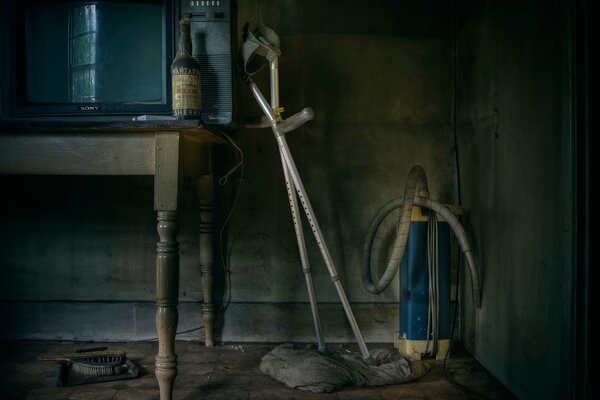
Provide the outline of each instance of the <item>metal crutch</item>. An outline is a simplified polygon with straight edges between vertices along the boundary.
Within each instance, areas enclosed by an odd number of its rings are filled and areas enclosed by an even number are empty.
[[[347,298],[308,197],[285,138],[285,134],[299,127],[314,117],[312,109],[308,107],[284,121],[280,115],[279,99],[278,58],[280,54],[278,36],[271,30],[263,25],[259,26],[254,34],[246,24],[246,40],[242,47],[242,55],[247,81],[255,98],[265,115],[268,123],[272,129],[279,148],[288,195],[303,269],[307,286],[319,348],[321,350],[326,349],[322,338],[320,322],[306,248],[296,195],[298,196],[318,245],[333,283],[336,289],[364,360],[369,358],[369,353]],[[259,88],[250,77],[262,68],[260,64],[256,70],[248,71],[252,56],[264,56],[269,61],[271,84],[271,105],[267,102]]]
[[[322,335],[322,331],[315,292],[303,232],[302,222],[297,200],[296,189],[294,183],[290,178],[290,173],[283,154],[280,150],[280,154],[287,192],[298,246],[299,250],[302,268],[304,275],[308,293],[318,345],[318,350],[323,352],[326,351],[326,346]],[[271,108],[274,110],[280,110],[278,87],[278,58],[274,58],[270,64],[271,86]]]

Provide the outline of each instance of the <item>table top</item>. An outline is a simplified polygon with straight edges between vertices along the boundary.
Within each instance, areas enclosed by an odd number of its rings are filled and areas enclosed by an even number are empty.
[[[154,175],[161,164],[165,165],[174,162],[183,174],[190,175],[207,174],[210,170],[209,145],[227,143],[221,135],[207,130],[198,120],[168,121],[154,121],[0,121],[0,173],[5,174],[116,175]],[[168,153],[170,161],[160,161],[157,152]],[[166,136],[173,139],[160,139]]]
[[[196,139],[204,141],[206,143],[226,143],[221,135],[202,125],[201,121],[197,120],[161,120],[139,121],[92,121],[88,120],[72,121],[62,121],[50,120],[46,121],[36,120],[10,120],[6,121],[0,121],[0,135],[7,135],[19,133],[46,133],[50,134],[57,133],[63,134],[76,133],[124,133],[153,133],[157,131],[163,131],[176,130],[182,132],[187,139]]]
[[[93,120],[89,119],[81,120],[65,120],[67,121],[55,120],[27,119],[16,119],[12,120],[6,120],[0,121],[0,128],[7,129],[53,129],[58,128],[73,129],[77,128],[88,129],[114,129],[133,128],[146,129],[169,128],[196,129],[200,128],[204,129],[200,120],[153,120],[143,121],[121,120]]]

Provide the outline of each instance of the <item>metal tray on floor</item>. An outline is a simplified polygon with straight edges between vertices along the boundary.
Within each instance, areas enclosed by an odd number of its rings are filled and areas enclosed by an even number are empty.
[[[121,369],[121,373],[116,375],[105,376],[87,375],[76,372],[72,369],[72,362],[61,362],[58,369],[56,386],[71,386],[118,380],[138,378],[141,374],[140,369],[130,360],[125,357],[125,361]]]

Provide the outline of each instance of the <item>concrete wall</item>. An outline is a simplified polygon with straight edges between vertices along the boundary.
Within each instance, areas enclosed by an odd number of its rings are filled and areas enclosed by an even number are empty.
[[[398,280],[380,297],[367,294],[360,282],[360,248],[369,219],[381,205],[402,193],[406,176],[412,164],[422,164],[428,173],[432,197],[445,202],[457,201],[452,126],[452,77],[450,5],[444,2],[376,1],[367,4],[356,0],[337,3],[269,0],[253,2],[239,1],[239,30],[245,21],[262,21],[279,32],[282,42],[281,99],[288,116],[308,105],[315,109],[316,119],[289,137],[289,142],[340,275],[368,341],[390,341],[397,324]],[[2,177],[2,209],[0,239],[0,294],[4,337],[25,337],[99,339],[137,339],[155,336],[153,326],[155,219],[152,209],[151,178],[61,177]],[[231,284],[229,308],[219,315],[217,336],[223,340],[280,341],[313,339],[311,320],[277,149],[270,130],[238,129],[233,135],[245,152],[245,170],[238,204],[223,237]],[[181,330],[199,325],[200,276],[195,255],[197,222],[193,191],[189,184],[181,208]],[[317,294],[323,303],[326,340],[353,340],[334,289],[313,240],[307,235]],[[219,189],[219,221],[223,221],[240,179],[233,178],[227,186]],[[261,115],[246,87],[240,83],[238,109],[242,115]],[[217,296],[223,295],[225,274],[219,270]],[[268,83],[266,74],[256,80],[267,94]],[[390,230],[381,234],[381,243],[389,243]],[[381,247],[378,258],[387,256]],[[187,337],[200,337],[199,331]],[[227,162],[219,162],[225,171]]]
[[[475,240],[475,247],[482,263],[483,308],[475,312],[471,307],[468,284],[464,292],[466,298],[464,340],[476,357],[518,397],[524,399],[571,399],[572,377],[572,316],[573,274],[572,151],[569,121],[568,8],[561,1],[541,2],[511,2],[489,1],[480,9],[459,8],[458,65],[458,151],[462,202],[468,211],[466,223]]]

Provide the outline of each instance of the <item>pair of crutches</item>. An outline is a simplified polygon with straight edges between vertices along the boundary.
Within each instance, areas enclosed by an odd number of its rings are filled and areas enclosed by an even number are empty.
[[[284,120],[281,116],[282,109],[279,103],[279,89],[278,60],[281,53],[277,34],[262,24],[252,31],[247,24],[245,28],[245,40],[242,46],[241,53],[244,77],[250,87],[252,93],[265,115],[257,127],[271,127],[278,145],[281,159],[301,261],[307,287],[319,351],[325,351],[326,347],[323,337],[311,272],[304,237],[300,211],[300,204],[303,209],[339,297],[363,358],[368,359],[369,353],[345,293],[319,225],[290,151],[285,137],[286,133],[296,129],[314,117],[313,110],[309,107],[305,108],[300,112]],[[251,77],[266,65],[270,68],[270,91],[271,103],[269,104]]]

